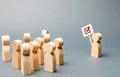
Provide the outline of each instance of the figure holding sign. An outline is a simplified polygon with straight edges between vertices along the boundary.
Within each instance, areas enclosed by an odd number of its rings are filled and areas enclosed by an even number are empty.
[[[89,36],[90,41],[91,45],[91,56],[96,57],[100,57],[102,52],[101,51],[102,46],[101,45],[100,41],[102,38],[102,34],[100,33],[94,33],[93,29],[91,24],[88,25],[81,28],[84,38],[85,37]]]

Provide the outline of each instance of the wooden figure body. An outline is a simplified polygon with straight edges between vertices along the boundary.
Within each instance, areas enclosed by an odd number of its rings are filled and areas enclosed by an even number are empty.
[[[31,62],[31,66],[32,70],[35,70],[36,71],[40,69],[39,61],[38,50],[38,42],[37,41],[33,41],[30,43],[31,49],[31,54],[30,52]]]
[[[37,41],[39,45],[38,52],[39,60],[39,64],[44,64],[44,56],[43,47],[42,49],[43,43],[44,43],[43,38],[37,37],[39,38],[35,38],[34,41]]]
[[[30,44],[26,43],[25,44],[21,44],[21,51],[23,52],[22,55],[23,55],[21,59],[21,71],[23,75],[30,75],[32,73],[31,64],[30,51]]]
[[[44,63],[45,61],[45,54],[46,56],[45,52],[46,48],[45,50],[46,47],[45,47],[48,42],[49,44],[50,40],[50,34],[45,34],[44,33],[43,38],[44,43],[42,49],[43,47],[44,55]]]
[[[100,33],[94,33],[92,36],[93,43],[92,44],[91,52],[91,56],[96,57],[100,57],[102,54],[101,48],[102,50],[102,48],[100,40],[102,39],[102,34]]]
[[[43,46],[43,52],[44,50],[45,43],[46,44],[50,42],[50,34],[44,34],[43,37],[43,43],[44,41]],[[45,54],[44,53],[44,55],[45,55]]]
[[[55,72],[56,70],[56,62],[54,54],[55,46],[56,45],[52,42],[48,42],[50,43],[45,44],[44,48],[45,50],[44,49],[45,53],[45,57],[44,66],[44,70],[47,72]]]
[[[20,40],[14,40],[12,43],[12,51],[13,49],[12,56],[12,66],[15,68],[21,68],[21,47],[22,41]]]
[[[50,33],[49,32],[48,30],[42,30],[42,37],[46,34]]]
[[[30,33],[24,33],[24,38],[23,39],[25,43],[29,43],[30,41],[30,37],[31,37]]]
[[[63,65],[64,63],[64,56],[62,47],[63,45],[63,39],[61,38],[56,38],[55,37],[54,42],[56,46],[56,48],[54,52],[56,59],[56,64],[59,65]]]
[[[1,37],[2,41],[2,60],[5,61],[10,61],[10,37],[7,35],[5,35]]]

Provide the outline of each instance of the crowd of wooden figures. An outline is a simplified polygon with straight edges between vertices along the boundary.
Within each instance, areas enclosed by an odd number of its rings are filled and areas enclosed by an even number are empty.
[[[57,38],[54,39],[52,43],[50,40],[50,35],[48,31],[49,30],[43,30],[41,34],[42,34],[42,37],[39,37],[35,38],[32,42],[30,39],[30,33],[24,33],[24,42],[23,44],[21,40],[13,40],[12,43],[12,66],[15,68],[21,69],[21,73],[22,71],[23,75],[27,75],[32,74],[32,71],[36,70],[40,70],[40,65],[44,64],[44,71],[49,72],[55,72],[56,70],[56,65],[63,65],[64,63],[64,56],[62,47],[63,45],[63,39],[61,37]],[[96,57],[100,57],[102,53],[101,50],[102,47],[101,44],[100,40],[102,39],[102,34],[100,33],[94,33],[92,36],[92,42],[93,40],[91,50],[91,56]],[[7,34],[6,36],[2,36],[2,57],[3,61],[10,61],[10,38]]]
[[[24,42],[22,42],[22,41],[18,39],[19,40],[13,40],[12,43],[12,65],[14,68],[21,69],[22,74],[24,75],[28,75],[32,74],[33,70],[34,71],[40,70],[40,65],[44,64],[44,71],[49,72],[55,72],[56,70],[56,65],[63,65],[64,63],[64,56],[62,47],[63,45],[63,39],[60,37],[54,39],[52,43],[50,40],[50,35],[48,31],[49,30],[42,30],[42,36],[40,37],[35,38],[32,42],[30,39],[31,36],[30,33],[24,33],[24,39],[23,37]],[[9,35],[6,35],[2,36],[2,60],[5,61],[11,61],[10,54],[10,39]]]

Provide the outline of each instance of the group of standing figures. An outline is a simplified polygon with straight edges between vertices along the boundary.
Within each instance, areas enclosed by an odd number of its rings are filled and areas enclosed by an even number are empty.
[[[39,71],[40,69],[40,65],[43,65],[44,63],[44,71],[49,72],[55,72],[56,70],[56,65],[62,65],[64,64],[64,60],[63,47],[62,49],[63,43],[63,39],[60,37],[56,38],[52,41],[50,41],[50,35],[48,31],[49,30],[42,30],[41,37],[38,37],[34,39],[31,42],[31,37],[30,33],[24,33],[24,39],[23,37],[24,42],[23,43],[20,39],[16,40],[13,40],[12,43],[12,65],[14,68],[21,69],[21,71],[23,75],[27,75],[32,74],[33,71]],[[2,57],[3,61],[10,61],[10,39],[9,35],[5,35],[3,36],[2,37]]]
[[[56,65],[62,65],[64,64],[64,60],[63,47],[62,49],[63,43],[63,39],[60,37],[54,39],[52,43],[52,41],[50,41],[50,35],[48,31],[49,30],[43,30],[41,34],[41,37],[39,37],[35,38],[32,42],[31,40],[31,36],[30,33],[24,33],[24,39],[23,37],[24,42],[22,42],[22,41],[18,39],[19,40],[13,40],[12,43],[12,65],[14,68],[21,69],[21,73],[22,71],[23,75],[27,75],[32,74],[32,71],[36,71],[40,70],[40,65],[43,65],[44,63],[44,71],[49,72],[55,72],[56,70]],[[93,40],[91,50],[91,56],[96,57],[100,57],[102,54],[101,50],[102,48],[100,40],[102,39],[102,34],[100,33],[94,33],[92,36],[92,42]],[[9,35],[4,35],[6,36],[2,36],[2,60],[5,61],[10,61],[10,39]]]

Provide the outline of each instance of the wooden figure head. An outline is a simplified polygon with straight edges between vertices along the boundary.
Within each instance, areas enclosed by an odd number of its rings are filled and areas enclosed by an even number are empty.
[[[44,34],[43,37],[44,43],[46,43],[50,42],[50,34]]]
[[[56,47],[55,46],[54,42],[50,42],[46,44],[45,48],[44,48],[46,53],[51,54],[53,54]]]
[[[9,45],[10,41],[10,39],[9,35],[5,35],[1,37],[2,43],[2,45]]]
[[[100,33],[94,33],[92,36],[92,40],[95,41],[100,41],[102,38],[102,34]]]
[[[55,38],[54,41],[54,42],[56,46],[56,47],[61,48],[63,46],[63,42],[64,43],[62,38],[60,36],[59,38]]]
[[[32,53],[37,53],[39,45],[37,41],[33,41],[29,43],[31,44],[30,45]]]
[[[39,45],[39,47],[42,47],[44,42],[43,38],[37,37],[39,38],[35,38],[34,41],[37,41]]]
[[[31,37],[30,33],[24,33],[24,41],[25,43],[30,42],[30,37]]]
[[[21,51],[21,47],[22,41],[20,40],[14,40],[12,43],[12,47],[14,50],[15,51]]]
[[[30,56],[30,44],[26,43],[25,44],[21,44],[21,51],[23,52],[22,55],[25,56]]]
[[[43,38],[44,34],[48,34],[50,32],[47,30],[42,30],[42,36]]]

